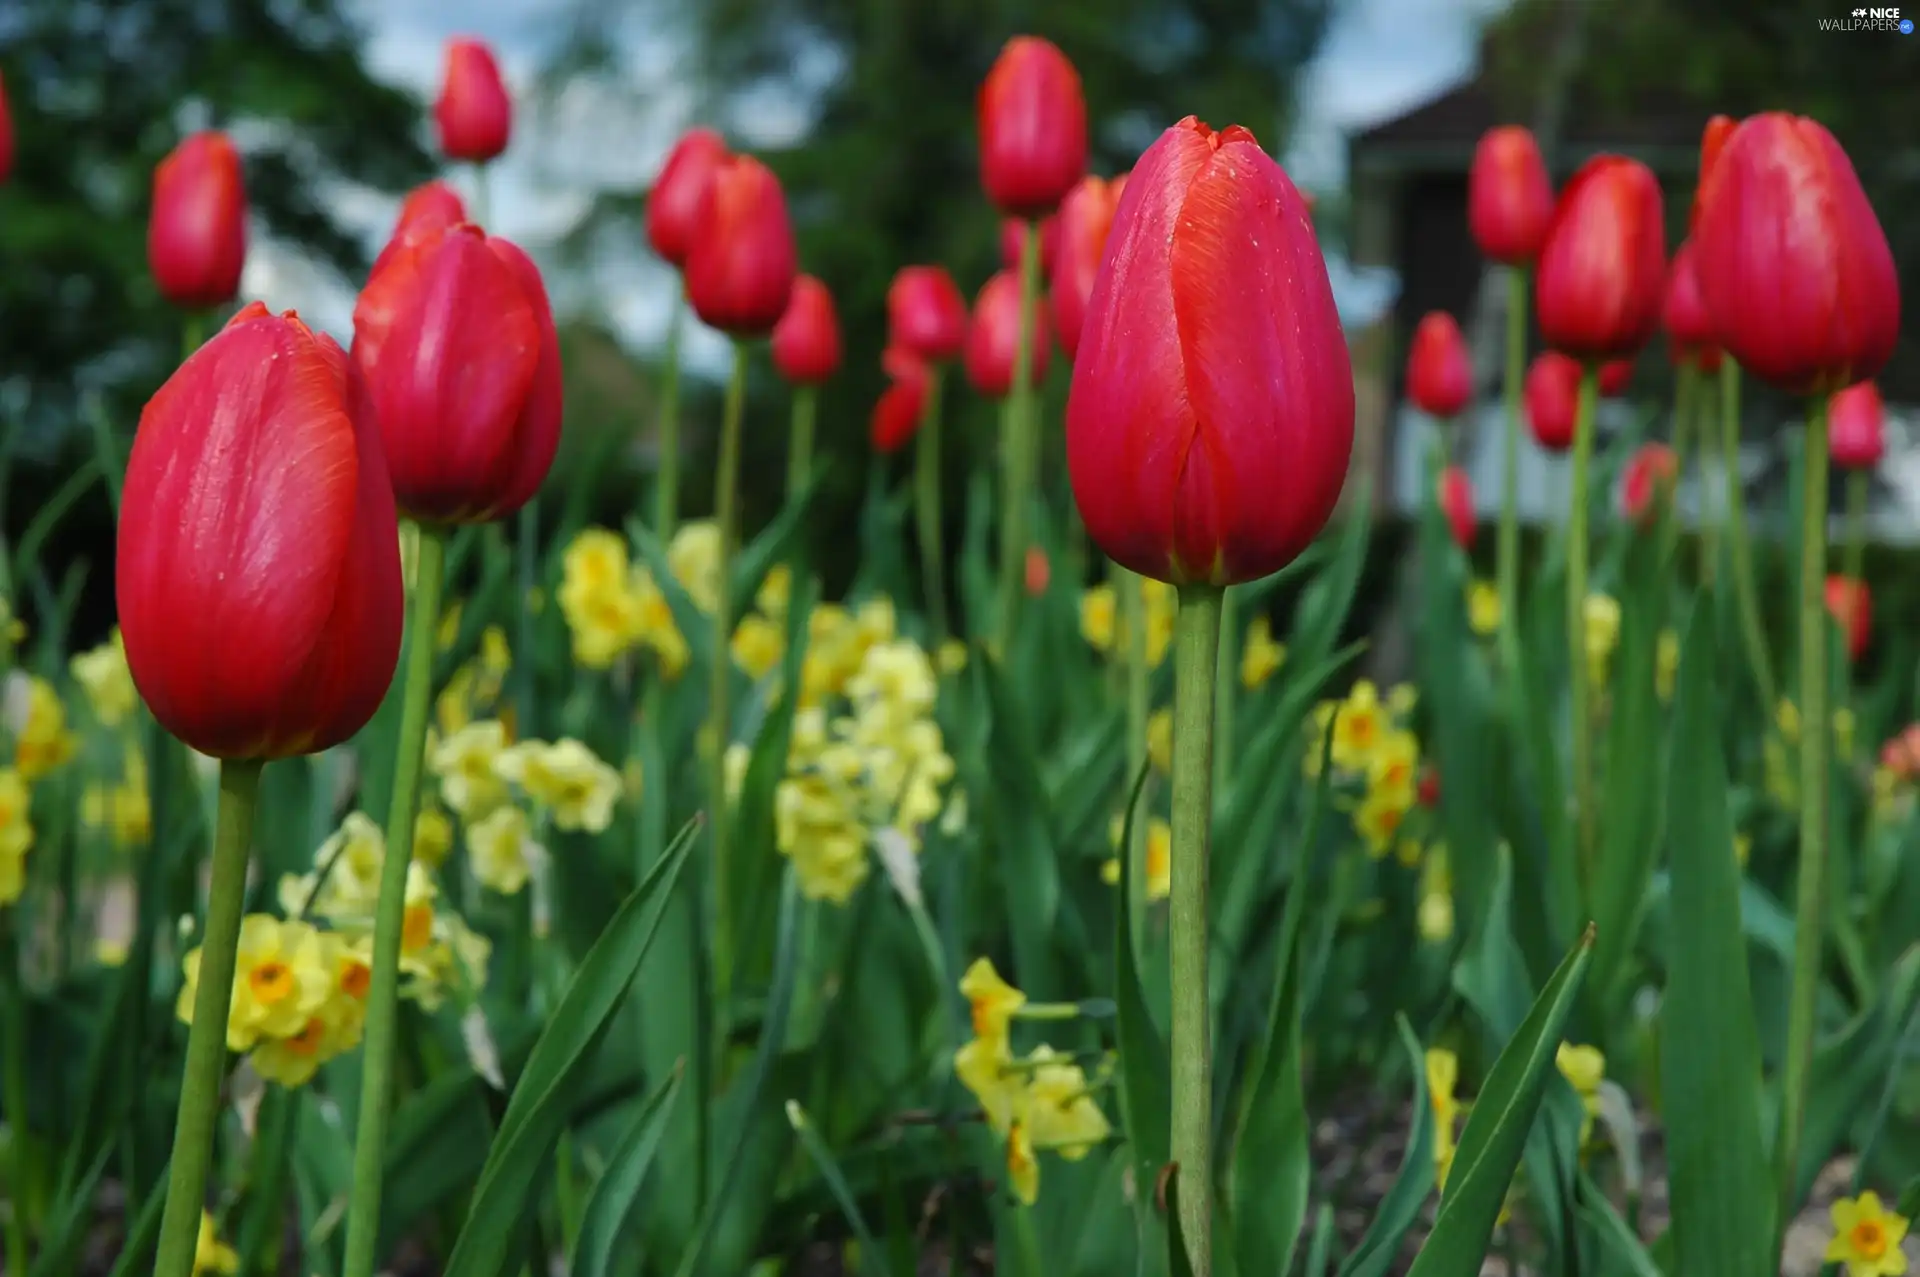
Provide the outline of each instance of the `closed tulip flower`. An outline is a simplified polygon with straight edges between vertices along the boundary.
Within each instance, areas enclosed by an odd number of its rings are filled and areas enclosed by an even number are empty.
[[[833,299],[825,284],[812,275],[802,274],[795,279],[787,310],[773,330],[771,346],[774,363],[784,378],[796,384],[816,384],[828,380],[838,369],[842,358],[841,337]]]
[[[1733,131],[1705,179],[1696,242],[1700,286],[1721,344],[1747,371],[1792,394],[1821,395],[1877,375],[1889,360],[1899,331],[1899,286],[1886,236],[1843,149],[1819,123],[1781,112],[1749,117]]]
[[[469,523],[493,520],[521,508],[543,483],[557,447],[562,407],[560,356],[550,306],[538,270],[522,250],[469,224],[440,229],[397,249],[361,294],[356,305],[353,355],[373,400],[399,506],[405,514],[428,523]]]
[[[1469,478],[1464,470],[1458,466],[1450,465],[1443,470],[1439,479],[1437,499],[1453,538],[1462,550],[1471,552],[1477,523],[1474,494]]]
[[[876,450],[887,455],[896,452],[914,437],[921,422],[931,384],[929,371],[917,354],[895,347],[884,353],[882,363],[891,380],[888,388],[877,401],[870,424],[871,441]]]
[[[1547,351],[1537,357],[1529,368],[1524,383],[1524,398],[1532,436],[1542,448],[1552,452],[1563,452],[1572,447],[1575,434],[1581,366],[1578,361],[1554,351]]]
[[[976,300],[965,347],[965,367],[970,382],[979,393],[999,399],[1012,391],[1020,322],[1020,280],[1015,273],[1004,270],[993,275],[982,288]],[[1036,384],[1045,377],[1048,366],[1050,342],[1044,309],[1034,312],[1038,331],[1031,338],[1030,384]]]
[[[977,98],[983,184],[990,199],[1004,214],[1027,219],[1053,210],[1085,172],[1088,148],[1086,111],[1079,75],[1065,55],[1053,44],[1039,37],[1019,36],[1009,41],[988,73]]]
[[[1597,374],[1598,392],[1601,397],[1610,399],[1623,397],[1632,383],[1634,362],[1631,358],[1609,361],[1601,365]]]
[[[1537,268],[1536,299],[1540,329],[1550,347],[1585,359],[1602,360],[1632,355],[1648,341],[1659,322],[1665,283],[1664,211],[1657,181],[1644,164],[1617,156],[1599,156],[1581,167],[1562,194]]]
[[[1736,127],[1736,122],[1726,115],[1717,114],[1710,118],[1703,131],[1699,169],[1689,217],[1689,238],[1698,228],[1702,211],[1702,200],[1707,184],[1707,177]]]
[[[15,148],[14,131],[5,90],[4,78],[0,76],[0,183],[4,183],[11,174],[14,160]]]
[[[1711,319],[1700,291],[1692,241],[1688,240],[1677,249],[1671,264],[1662,316],[1674,360],[1710,372],[1717,370],[1722,356],[1713,332]]]
[[[224,305],[237,295],[245,257],[247,208],[239,154],[226,134],[209,131],[189,136],[156,167],[147,243],[150,268],[162,294],[175,305],[191,309]]]
[[[199,752],[223,759],[270,759],[322,750],[350,738],[376,711],[391,681],[400,646],[403,601],[394,500],[370,407],[348,358],[330,338],[313,333],[291,313],[276,318],[255,302],[185,361],[145,406],[128,464],[117,540],[116,597],[127,662],[139,691],[163,726]]]
[[[1410,348],[1407,371],[1407,395],[1423,413],[1440,418],[1453,418],[1466,407],[1472,396],[1472,366],[1466,342],[1452,315],[1436,311],[1423,316],[1416,328]]]
[[[1639,446],[1628,462],[1622,474],[1622,506],[1627,517],[1641,527],[1649,525],[1657,515],[1662,504],[1670,498],[1678,477],[1678,457],[1669,446],[1655,441]]]
[[[1261,578],[1284,567],[1312,542],[1334,510],[1348,470],[1354,421],[1354,388],[1348,352],[1317,240],[1298,190],[1243,127],[1216,132],[1190,116],[1161,135],[1133,169],[1114,219],[1107,258],[1088,303],[1067,411],[1067,450],[1072,488],[1090,537],[1116,562],[1138,573],[1176,584],[1226,585]]]
[[[716,169],[731,155],[717,131],[698,127],[683,135],[668,155],[647,199],[646,232],[654,251],[675,267],[684,267],[696,235],[707,188]]]
[[[890,343],[933,363],[957,357],[966,345],[968,322],[966,303],[948,272],[940,266],[907,266],[898,271],[888,290],[887,306]]]
[[[374,263],[369,275],[377,274],[396,251],[436,232],[467,221],[465,206],[457,192],[444,181],[434,180],[416,188],[406,196],[389,239]]]
[[[1845,469],[1870,470],[1878,466],[1884,454],[1884,404],[1876,383],[1866,380],[1833,394],[1829,407],[1829,455],[1835,465]]]
[[[1871,639],[1872,601],[1866,581],[1839,575],[1829,575],[1825,582],[1824,592],[1827,611],[1841,630],[1849,659],[1856,662],[1865,654]]]
[[[712,173],[685,268],[689,301],[702,322],[736,336],[757,336],[769,334],[787,309],[797,271],[795,242],[783,191],[776,176],[755,158],[735,155],[721,162]]]
[[[481,41],[469,38],[452,39],[446,45],[443,84],[433,107],[442,153],[451,159],[481,163],[494,159],[507,148],[511,127],[512,103],[491,49]]]
[[[1000,250],[1002,264],[1005,269],[1017,272],[1020,266],[1028,223],[1021,218],[1004,218],[1001,223]],[[1038,227],[1040,238],[1040,267],[1043,278],[1050,277],[1055,264],[1060,230],[1058,214],[1051,214],[1040,220]]]
[[[1533,264],[1542,249],[1554,211],[1553,192],[1542,156],[1530,130],[1519,126],[1500,126],[1486,132],[1477,144],[1469,174],[1469,227],[1483,257],[1517,267]]]
[[[1070,360],[1076,353],[1087,302],[1102,260],[1114,213],[1127,178],[1123,175],[1109,181],[1091,176],[1082,179],[1063,201],[1058,216],[1060,242],[1056,249],[1051,277],[1050,308],[1061,347]]]

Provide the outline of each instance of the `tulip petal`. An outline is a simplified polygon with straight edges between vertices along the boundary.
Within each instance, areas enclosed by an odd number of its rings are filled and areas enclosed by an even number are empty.
[[[506,456],[506,481],[488,515],[495,518],[516,511],[532,498],[546,479],[558,447],[563,413],[563,380],[560,350],[548,296],[539,270],[525,252],[510,242],[496,237],[489,240],[490,249],[511,268],[535,314],[540,336],[539,356],[532,384]]]

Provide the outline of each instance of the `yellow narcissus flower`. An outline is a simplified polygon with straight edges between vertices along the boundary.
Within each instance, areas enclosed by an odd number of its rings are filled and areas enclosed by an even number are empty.
[[[1385,733],[1367,763],[1368,784],[1372,790],[1384,791],[1397,797],[1404,796],[1403,807],[1411,806],[1417,793],[1420,752],[1417,738],[1411,732],[1395,728]]]
[[[624,586],[629,572],[629,552],[626,539],[609,530],[592,526],[578,533],[563,553],[563,595],[570,590],[583,595]]]
[[[306,910],[305,899],[312,893],[312,912],[324,918],[371,918],[378,895],[379,881],[386,852],[384,833],[364,812],[354,811],[347,816],[339,829],[315,851],[314,863],[316,870],[327,875],[315,893],[313,878],[293,880],[300,886],[297,893],[283,885],[280,904],[291,915]]]
[[[1412,683],[1400,683],[1390,689],[1385,700],[1386,707],[1395,718],[1403,718],[1411,714],[1417,706],[1419,697],[1418,689]]]
[[[1005,1134],[1016,1110],[1024,1080],[1012,1066],[1010,1050],[1005,1040],[990,1040],[976,1037],[965,1044],[956,1052],[954,1062],[955,1074],[980,1103],[990,1126],[996,1133]]]
[[[632,590],[640,609],[640,641],[654,655],[663,676],[670,680],[677,679],[690,661],[690,648],[675,619],[670,604],[650,573],[640,568],[634,574]]]
[[[333,991],[335,978],[328,950],[328,938],[305,922],[283,922],[267,914],[253,914],[242,920],[227,1029],[227,1048],[237,1052],[249,1051],[263,1037],[288,1037],[300,1033]],[[184,979],[177,1003],[177,1016],[191,1025],[202,951],[197,947],[183,958]]]
[[[210,1214],[203,1210],[198,1231],[193,1266],[193,1277],[205,1277],[209,1274],[235,1274],[239,1267],[239,1259],[236,1251],[219,1240],[215,1222]]]
[[[467,835],[469,862],[475,878],[483,886],[505,895],[517,894],[527,883],[531,870],[531,852],[536,846],[531,839],[530,823],[525,813],[516,806],[506,805],[497,808],[485,818],[469,827]]]
[[[0,768],[0,906],[11,904],[23,893],[25,881],[24,857],[34,842],[34,833],[30,823],[30,790],[21,774],[15,768]]]
[[[1037,1199],[1039,1188],[1039,1167],[1028,1129],[1023,1122],[1013,1121],[1008,1128],[1006,1153],[1009,1182],[1016,1198],[1025,1206],[1032,1206]]]
[[[1669,629],[1662,631],[1657,640],[1656,653],[1656,691],[1661,702],[1670,701],[1674,695],[1680,658],[1680,643],[1678,634]]]
[[[1596,684],[1605,682],[1608,663],[1618,643],[1621,623],[1621,611],[1617,600],[1605,594],[1589,593],[1584,601],[1584,647],[1592,681]]]
[[[1332,762],[1341,771],[1363,771],[1389,728],[1385,711],[1379,700],[1376,686],[1370,680],[1358,680],[1347,697],[1333,709]],[[1321,724],[1324,729],[1324,713]]]
[[[1026,994],[1003,979],[989,958],[976,958],[968,968],[959,984],[959,990],[969,1002],[972,1025],[976,1036],[991,1043],[1003,1042],[1007,1039],[1011,1018],[1027,1001]]]
[[[1456,1094],[1458,1079],[1458,1056],[1449,1049],[1433,1047],[1426,1050],[1424,1058],[1428,1095],[1435,1126],[1434,1151],[1437,1183],[1443,1188],[1452,1162],[1455,1149],[1455,1127],[1460,1109]]]
[[[309,1082],[322,1064],[359,1046],[364,1026],[364,1011],[348,1000],[336,997],[322,1006],[298,1033],[286,1038],[264,1038],[249,1055],[254,1070],[265,1080],[289,1089],[296,1088]]]
[[[621,774],[577,740],[565,738],[552,743],[530,741],[517,744],[501,752],[495,761],[495,772],[546,808],[556,828],[569,831],[605,832],[623,787]]]
[[[1043,1045],[1035,1049],[1023,1062],[1026,1076],[1020,1120],[1025,1127],[1034,1148],[1053,1151],[1067,1160],[1078,1160],[1111,1136],[1110,1124],[1090,1093],[1088,1081],[1081,1067]]]
[[[966,668],[968,660],[968,648],[963,641],[951,638],[942,641],[936,652],[936,666],[942,674],[957,674]]]
[[[1492,583],[1482,580],[1474,580],[1468,587],[1466,603],[1469,625],[1473,632],[1482,636],[1490,636],[1498,630],[1501,621],[1502,611],[1500,596],[1496,588]]]
[[[1147,727],[1147,753],[1153,768],[1164,775],[1171,775],[1173,736],[1172,710],[1168,708],[1156,711],[1149,716]]]
[[[1909,1269],[1902,1247],[1910,1222],[1897,1212],[1888,1210],[1874,1191],[1864,1191],[1856,1198],[1843,1198],[1832,1203],[1830,1214],[1834,1232],[1824,1256],[1826,1262],[1846,1265],[1846,1277],[1897,1277]]]
[[[676,532],[665,554],[669,570],[699,610],[710,614],[716,612],[721,584],[719,577],[720,529],[713,519],[704,519],[685,523]]]
[[[1151,902],[1165,900],[1170,896],[1171,827],[1166,820],[1154,816],[1146,823],[1144,878],[1145,898]],[[1124,832],[1124,816],[1116,815],[1109,824],[1109,840],[1118,851]],[[1101,872],[1109,885],[1117,885],[1120,879],[1120,865],[1117,859],[1106,861]]]
[[[583,668],[600,670],[609,668],[639,641],[646,624],[642,599],[623,583],[618,586],[584,595],[573,595],[562,589],[562,606],[570,631],[574,661]]]
[[[1585,1112],[1579,1140],[1584,1145],[1591,1135],[1593,1125],[1600,1108],[1600,1087],[1605,1077],[1606,1062],[1604,1054],[1595,1047],[1562,1042],[1556,1052],[1556,1066],[1580,1098]]]
[[[1286,647],[1273,639],[1270,618],[1260,614],[1248,627],[1242,653],[1240,676],[1243,687],[1251,691],[1260,688],[1277,672],[1285,660]]]
[[[730,646],[733,662],[755,680],[763,679],[779,666],[785,649],[784,635],[780,628],[763,616],[751,614],[742,619],[732,635]]]
[[[151,837],[151,811],[147,785],[143,776],[137,780],[129,779],[111,785],[89,784],[83,792],[81,802],[81,822],[87,828],[104,830],[114,846],[126,848],[145,845]]]
[[[106,643],[72,658],[69,665],[71,673],[85,695],[96,719],[105,727],[114,728],[126,721],[138,703],[138,697],[127,662],[121,630],[116,625]]]
[[[790,604],[792,575],[790,566],[784,563],[774,565],[768,570],[756,592],[755,605],[758,610],[773,621],[784,621]]]
[[[412,851],[413,857],[431,868],[438,868],[443,864],[452,848],[454,833],[452,821],[445,811],[436,806],[423,806],[417,813]]]
[[[801,894],[808,899],[845,904],[865,879],[869,870],[867,828],[848,815],[843,798],[821,777],[800,777],[781,781],[775,795],[776,847],[792,861]]]
[[[1378,786],[1370,788],[1354,816],[1354,825],[1365,841],[1370,855],[1376,859],[1382,858],[1395,846],[1401,826],[1413,800],[1412,789],[1392,789]]]
[[[496,762],[508,746],[505,724],[495,718],[468,724],[438,744],[429,754],[428,767],[440,781],[441,794],[449,808],[469,823],[482,817],[507,799],[506,787],[496,769]]]
[[[1121,635],[1118,614],[1117,596],[1113,586],[1102,584],[1087,588],[1081,595],[1079,611],[1081,633],[1090,646],[1102,653],[1112,653]]]
[[[14,766],[27,782],[34,782],[71,760],[77,749],[77,740],[67,728],[65,706],[50,683],[36,676],[27,681],[25,720],[17,732]]]
[[[436,649],[441,652],[449,651],[458,640],[464,612],[464,600],[455,599],[448,602],[444,608],[436,630]]]

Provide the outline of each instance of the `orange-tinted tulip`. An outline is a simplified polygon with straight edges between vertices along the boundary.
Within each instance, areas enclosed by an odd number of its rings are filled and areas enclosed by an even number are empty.
[[[1674,362],[1687,364],[1707,372],[1717,371],[1722,356],[1713,334],[1712,321],[1700,292],[1693,246],[1691,240],[1682,243],[1672,259],[1662,316]]]
[[[684,267],[696,235],[703,202],[714,172],[731,154],[719,134],[710,129],[696,128],[683,135],[668,155],[647,199],[646,234],[656,253],[676,267]]]
[[[1622,506],[1628,518],[1642,527],[1649,525],[1657,515],[1661,506],[1670,498],[1678,477],[1678,457],[1669,446],[1658,442],[1650,442],[1640,446],[1628,461],[1622,476]]]
[[[771,344],[774,363],[784,378],[796,384],[816,384],[829,380],[838,369],[842,358],[841,336],[831,292],[813,275],[801,274],[795,280],[786,312],[774,329]]]
[[[1603,154],[1580,168],[1561,196],[1537,267],[1536,298],[1539,325],[1549,347],[1586,359],[1611,359],[1635,354],[1652,335],[1659,322],[1665,286],[1665,231],[1661,193],[1651,170],[1637,161]]]
[[[291,313],[276,318],[255,302],[185,361],[145,406],[129,460],[117,537],[116,598],[128,664],[138,689],[163,727],[200,752],[222,758],[275,758],[321,750],[348,739],[374,714],[391,681],[400,647],[403,607],[396,513],[372,412],[348,358],[330,338],[313,333]]]
[[[226,134],[210,131],[192,135],[180,143],[156,168],[147,243],[150,269],[163,296],[182,308],[206,308],[230,302],[238,292],[246,249],[247,208],[239,154]]]
[[[1002,271],[991,276],[977,297],[965,345],[965,367],[970,383],[983,395],[998,398],[1010,393],[1014,379],[1020,322],[1020,280],[1014,272]],[[1044,308],[1035,313],[1036,330],[1030,339],[1029,384],[1036,384],[1046,376],[1051,342]]]
[[[1702,199],[1706,189],[1708,176],[1736,126],[1736,122],[1726,115],[1717,114],[1710,118],[1703,130],[1699,170],[1689,216],[1689,238],[1697,231],[1702,211]]]
[[[1609,361],[1601,365],[1597,374],[1597,389],[1601,397],[1610,399],[1623,397],[1631,384],[1634,370],[1634,362],[1631,358]]]
[[[1825,603],[1827,610],[1841,630],[1849,659],[1858,662],[1870,645],[1871,635],[1872,603],[1869,589],[1865,581],[1840,575],[1829,575],[1825,582]]]
[[[9,177],[13,167],[15,148],[14,132],[5,88],[4,77],[0,77],[0,183],[4,183]]]
[[[1450,465],[1443,469],[1438,482],[1437,499],[1452,536],[1461,549],[1471,552],[1477,523],[1474,493],[1468,475],[1460,466]]]
[[[1574,441],[1582,369],[1578,361],[1554,351],[1546,351],[1536,358],[1528,369],[1524,384],[1524,398],[1532,436],[1542,448],[1552,452],[1562,452],[1570,448]]]
[[[696,315],[710,326],[737,336],[767,335],[786,311],[797,272],[795,241],[782,188],[774,174],[755,158],[735,155],[723,161],[714,170],[703,200],[699,223],[685,267],[688,296]]]
[[[959,356],[966,343],[968,322],[966,303],[946,269],[939,266],[907,266],[898,271],[888,290],[887,305],[890,343],[933,363]]]
[[[1834,465],[1848,469],[1872,469],[1878,466],[1884,454],[1884,404],[1876,383],[1866,380],[1833,394],[1829,406],[1829,455]]]
[[[1450,418],[1461,412],[1471,400],[1473,384],[1471,361],[1465,340],[1454,318],[1445,312],[1433,311],[1422,317],[1416,328],[1410,347],[1407,370],[1407,396],[1421,411],[1435,417]]]
[[[1091,176],[1082,179],[1063,201],[1058,216],[1060,235],[1051,278],[1050,302],[1054,324],[1063,351],[1071,360],[1076,354],[1087,302],[1102,261],[1115,210],[1126,181],[1125,174],[1108,181]]]
[[[1542,249],[1554,211],[1554,196],[1542,156],[1530,130],[1519,126],[1499,126],[1483,135],[1476,147],[1469,175],[1469,226],[1483,257],[1512,265],[1532,265]]]
[[[369,275],[377,274],[391,257],[402,247],[441,230],[467,221],[465,206],[457,192],[444,181],[434,180],[414,189],[404,200],[389,240],[375,261]]]
[[[1264,577],[1291,563],[1322,529],[1337,503],[1349,467],[1354,419],[1354,387],[1348,352],[1321,253],[1301,196],[1280,168],[1239,125],[1217,133],[1190,116],[1161,135],[1134,167],[1116,213],[1106,259],[1087,307],[1067,411],[1067,450],[1073,493],[1091,539],[1113,560],[1136,572],[1173,583],[1231,584]]]
[[[1002,219],[1000,235],[1000,251],[1003,268],[1017,273],[1020,268],[1028,223],[1023,219],[1010,217]],[[1050,214],[1039,221],[1041,278],[1051,277],[1056,260],[1060,228],[1058,214]]]
[[[372,397],[399,507],[408,515],[437,524],[492,521],[525,505],[545,479],[558,443],[562,406],[560,355],[552,314],[538,270],[521,249],[470,224],[441,229],[399,247],[363,290],[356,305],[353,355]]]
[[[511,101],[492,51],[484,42],[469,38],[455,38],[446,44],[443,83],[433,108],[442,152],[450,159],[484,164],[505,151],[510,137],[512,109]]]
[[[1700,286],[1721,345],[1754,375],[1795,395],[1826,394],[1878,374],[1892,354],[1899,329],[1899,286],[1888,241],[1843,149],[1819,123],[1781,112],[1747,118],[1734,130],[1706,178],[1699,226],[1694,237]]]
[[[896,452],[915,435],[922,419],[931,385],[930,372],[917,354],[899,347],[890,347],[883,355],[882,364],[892,381],[876,403],[870,423],[871,441],[875,450],[885,454]]]
[[[977,98],[983,184],[990,199],[1004,213],[1018,217],[1034,217],[1054,209],[1085,172],[1088,148],[1086,111],[1078,72],[1055,45],[1039,37],[1021,36],[1008,41],[983,83]]]
[[[1050,583],[1051,572],[1049,559],[1045,551],[1037,546],[1031,546],[1025,554],[1024,573],[1026,592],[1031,597],[1039,597],[1044,595]]]

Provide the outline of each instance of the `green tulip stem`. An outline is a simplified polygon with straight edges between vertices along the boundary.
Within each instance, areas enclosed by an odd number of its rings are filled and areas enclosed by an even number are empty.
[[[930,368],[925,407],[915,440],[915,510],[922,565],[922,584],[925,592],[933,645],[937,645],[949,635],[945,596],[942,497],[943,484],[941,430],[942,368],[936,364]]]
[[[1800,672],[1800,837],[1793,973],[1789,996],[1787,1042],[1777,1150],[1780,1201],[1789,1203],[1795,1184],[1811,1076],[1822,964],[1828,846],[1829,732],[1828,686],[1830,675],[1827,652],[1829,621],[1824,602],[1828,508],[1827,399],[1817,395],[1809,399],[1805,441],[1799,612]]]
[[[1693,444],[1692,429],[1695,405],[1698,393],[1697,375],[1691,365],[1683,362],[1676,368],[1675,389],[1671,428],[1675,475],[1672,492],[1672,503],[1662,516],[1662,559],[1665,563],[1673,553],[1682,531],[1678,495],[1685,474],[1688,448]]]
[[[1212,1078],[1208,990],[1208,882],[1216,671],[1218,666],[1224,591],[1210,584],[1181,586],[1175,638],[1175,691],[1171,805],[1172,823],[1170,942],[1172,1035],[1172,1157],[1181,1175],[1180,1214],[1193,1277],[1211,1277],[1213,1177],[1211,1140]]]
[[[182,320],[183,361],[191,356],[204,344],[210,317],[207,311],[196,309],[186,312]]]
[[[249,849],[263,760],[225,760],[220,768],[219,795],[205,926],[201,936],[201,956],[174,1134],[173,1149],[154,1271],[155,1277],[194,1277],[197,1244],[225,1072],[227,1028],[245,898]]]
[[[796,386],[793,394],[787,482],[787,495],[789,502],[797,499],[811,477],[812,473],[818,398],[818,388],[813,383]]]
[[[1005,442],[1006,483],[997,645],[1002,659],[1007,659],[1017,627],[1028,544],[1036,453],[1033,370],[1040,292],[1040,237],[1038,224],[1030,220],[1025,225],[1020,270],[1020,312]]]
[[[717,582],[713,622],[713,646],[710,656],[711,679],[706,740],[712,834],[715,939],[714,956],[716,986],[723,999],[730,986],[733,950],[730,846],[725,754],[731,732],[732,630],[731,580],[738,529],[737,505],[742,423],[748,367],[748,346],[744,340],[735,338],[732,369],[725,396],[715,476],[714,508],[719,541],[715,578]]]
[[[680,461],[679,448],[679,416],[680,348],[686,308],[684,293],[676,293],[669,320],[664,351],[657,429],[658,459],[656,476],[654,520],[656,534],[663,544],[671,541],[677,524]]]
[[[1728,528],[1737,604],[1750,667],[1769,722],[1779,699],[1761,622],[1751,544],[1745,519],[1743,486],[1739,466],[1740,434],[1740,369],[1731,357],[1724,359],[1720,370],[1723,464],[1725,474]]]
[[[491,203],[489,185],[489,168],[487,162],[478,162],[473,165],[473,196],[471,214],[473,223],[491,235]]]
[[[375,1265],[397,1037],[399,970],[406,906],[406,892],[432,689],[433,661],[441,607],[447,534],[442,527],[417,522],[418,552],[403,676],[401,712],[383,860],[375,916],[373,953],[365,1021],[361,1087],[347,1223],[344,1277],[372,1277]]]
[[[1525,266],[1512,266],[1508,272],[1508,290],[1505,379],[1504,386],[1505,414],[1503,445],[1502,501],[1497,536],[1497,585],[1500,602],[1502,656],[1511,678],[1517,666],[1519,554],[1518,491],[1519,449],[1525,364],[1528,299],[1528,275]]]
[[[1216,709],[1213,757],[1215,788],[1223,791],[1229,783],[1235,749],[1234,710],[1238,669],[1236,659],[1240,646],[1236,599],[1230,586],[1222,590],[1220,651],[1216,666]]]
[[[1146,616],[1144,578],[1115,564],[1113,569],[1119,591],[1125,653],[1128,783],[1138,776],[1148,757],[1147,734],[1150,711],[1150,673],[1147,662]],[[1145,845],[1146,821],[1135,821],[1132,844],[1126,851],[1133,858],[1128,862],[1138,871],[1143,861],[1135,853]]]
[[[1571,751],[1574,785],[1578,864],[1583,882],[1591,883],[1595,848],[1595,819],[1593,787],[1590,688],[1585,636],[1585,603],[1588,591],[1590,475],[1594,441],[1598,383],[1597,365],[1589,363],[1584,367],[1579,387],[1572,468],[1572,488],[1568,528],[1566,617],[1571,698]]]
[[[1854,468],[1849,472],[1847,480],[1847,541],[1842,570],[1848,579],[1858,581],[1863,579],[1868,525],[1872,471],[1862,468]]]
[[[1690,426],[1699,456],[1702,480],[1699,486],[1699,574],[1701,586],[1710,588],[1714,583],[1718,568],[1718,518],[1712,502],[1712,487],[1706,481],[1714,439],[1714,398],[1711,374],[1693,365],[1686,365],[1696,386],[1690,411]]]

